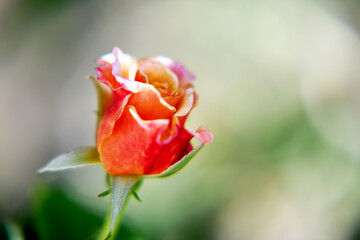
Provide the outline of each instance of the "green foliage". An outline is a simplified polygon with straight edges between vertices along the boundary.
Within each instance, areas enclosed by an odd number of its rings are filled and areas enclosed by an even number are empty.
[[[93,239],[96,235],[102,225],[102,219],[98,216],[74,201],[62,189],[44,187],[37,191],[35,196],[32,216],[33,224],[40,239],[48,239],[57,240],[70,239]]]
[[[26,239],[38,239],[42,240],[53,239],[104,239],[99,237],[99,234],[104,228],[105,217],[98,214],[93,209],[84,207],[81,199],[71,188],[53,186],[42,186],[32,193],[32,208],[16,221],[13,221],[20,227]],[[146,240],[165,239],[169,236],[173,239],[211,239],[212,232],[207,229],[212,220],[212,213],[208,213],[211,215],[196,214],[182,223],[177,229],[165,229],[162,231],[144,231],[144,229],[139,229],[137,225],[125,217],[121,222],[119,221],[116,232],[111,237],[112,240],[138,240],[142,239]],[[7,239],[4,225],[0,225],[0,239]],[[132,189],[138,189],[142,182],[134,185]]]
[[[12,221],[5,221],[4,224],[7,234],[8,238],[12,240],[22,240],[24,239],[24,235],[22,230],[20,226],[16,223]]]

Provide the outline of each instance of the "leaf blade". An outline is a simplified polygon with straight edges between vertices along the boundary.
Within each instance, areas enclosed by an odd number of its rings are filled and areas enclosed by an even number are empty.
[[[59,155],[59,156],[53,159],[43,167],[37,171],[40,174],[47,172],[59,171],[85,166],[97,164],[100,164],[101,162],[97,149],[94,147],[86,146],[88,147],[83,147],[79,148],[67,153]]]

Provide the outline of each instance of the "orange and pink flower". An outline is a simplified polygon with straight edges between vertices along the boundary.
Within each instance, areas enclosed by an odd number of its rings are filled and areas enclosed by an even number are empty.
[[[211,142],[213,138],[213,134],[203,127],[194,132],[187,130],[184,125],[191,110],[196,106],[197,98],[193,84],[195,77],[181,64],[166,57],[159,57],[137,60],[131,56],[122,52],[119,48],[114,48],[110,54],[105,55],[96,62],[101,65],[97,69],[99,84],[103,85],[102,89],[110,96],[108,101],[102,101],[103,112],[98,126],[97,145],[101,160],[107,172],[112,175],[149,175],[161,173],[178,161],[193,149],[190,140],[195,136],[204,144]]]

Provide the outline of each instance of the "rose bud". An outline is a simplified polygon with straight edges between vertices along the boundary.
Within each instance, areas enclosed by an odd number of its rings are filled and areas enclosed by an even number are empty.
[[[191,110],[195,107],[197,99],[193,84],[195,77],[181,64],[166,57],[159,57],[144,59],[138,61],[129,55],[122,53],[119,48],[114,48],[111,54],[105,55],[97,61],[101,66],[97,68],[98,80],[102,86],[102,91],[107,94],[108,98],[102,102],[97,134],[97,148],[102,162],[107,172],[112,175],[149,175],[160,174],[187,154],[193,149],[190,140],[195,136],[204,144],[211,142],[213,138],[213,134],[201,126],[196,132],[188,131],[184,125]]]

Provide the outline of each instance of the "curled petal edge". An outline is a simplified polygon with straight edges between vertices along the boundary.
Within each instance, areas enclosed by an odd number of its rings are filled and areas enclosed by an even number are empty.
[[[112,72],[114,76],[123,77],[124,79],[128,79],[132,81],[136,80],[135,79],[135,76],[138,68],[136,59],[131,56],[131,55],[123,53],[119,48],[115,47],[114,47],[112,51],[112,55],[113,55],[115,60],[116,61],[112,62],[113,66],[113,70]]]
[[[183,98],[180,103],[181,105],[177,110],[175,114],[175,116],[180,117],[186,116],[191,110],[193,108],[194,104],[194,89],[192,88],[187,88],[184,93]]]
[[[126,93],[125,92],[121,93],[123,94],[126,96],[118,96],[120,93],[118,92],[114,92],[114,94],[107,110],[109,111],[109,109],[113,109],[113,112],[109,113],[105,112],[98,126],[97,141],[97,146],[99,147],[104,139],[108,137],[112,134],[114,127],[115,123],[119,120],[123,113],[124,109],[127,104],[131,94],[130,93],[126,95]],[[123,100],[122,101],[118,101],[117,102],[116,97],[123,98]],[[120,103],[114,107],[111,106],[115,103]],[[107,122],[107,126],[106,123],[103,123],[103,120]]]
[[[195,76],[182,65],[181,63],[177,62],[170,58],[165,56],[159,56],[155,57],[155,60],[159,62],[168,68],[177,75],[178,78],[180,82],[192,82],[195,80]]]
[[[195,137],[199,139],[203,144],[207,144],[212,142],[214,137],[213,134],[209,130],[202,126],[201,126],[193,133]]]
[[[171,111],[177,110],[176,109],[176,108],[172,106],[164,100],[158,90],[153,86],[149,84],[133,81],[123,78],[119,76],[115,76],[116,80],[120,83],[121,87],[133,93],[137,93],[141,91],[150,91],[154,92],[159,100],[160,103],[166,107]]]

